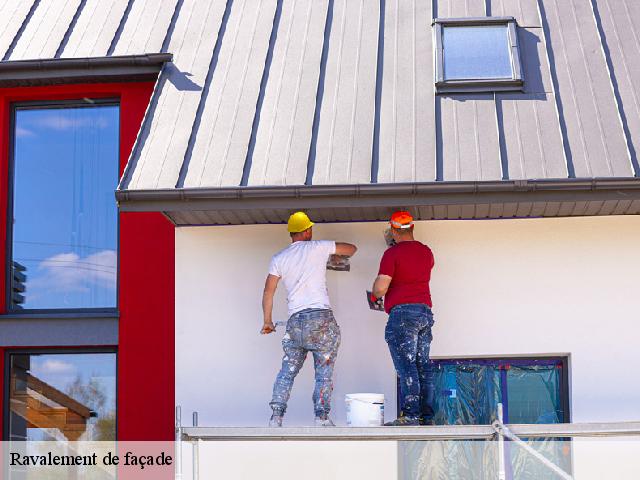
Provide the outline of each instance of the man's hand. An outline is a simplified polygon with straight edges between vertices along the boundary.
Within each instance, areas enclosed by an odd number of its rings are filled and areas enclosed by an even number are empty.
[[[262,329],[260,331],[261,334],[269,334],[276,331],[275,325],[271,322],[270,321],[268,322],[264,322]]]
[[[260,332],[263,334],[268,334],[275,331],[275,326],[272,321],[273,298],[280,278],[277,276],[269,274],[266,279],[263,295],[262,304],[264,316],[264,321],[263,326]]]
[[[385,296],[393,278],[387,275],[381,274],[376,277],[373,285],[372,290],[373,295],[377,298],[381,298]]]
[[[372,310],[380,311],[384,311],[384,302],[383,298],[378,298],[370,291],[366,291],[369,308]]]
[[[335,254],[340,256],[351,257],[356,253],[357,249],[355,245],[349,243],[343,242],[336,242],[336,249]]]

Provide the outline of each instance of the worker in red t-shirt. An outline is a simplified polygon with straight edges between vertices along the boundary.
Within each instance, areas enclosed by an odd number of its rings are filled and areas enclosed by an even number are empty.
[[[405,211],[398,211],[393,214],[390,221],[390,231],[395,244],[386,250],[381,260],[379,271],[372,288],[373,301],[384,297],[384,307],[389,316],[385,331],[385,337],[399,378],[401,395],[400,404],[403,415],[385,425],[396,426],[410,426],[433,423],[433,373],[429,360],[429,354],[432,337],[431,331],[434,321],[431,309],[432,305],[429,283],[434,262],[434,255],[429,247],[414,239],[413,232],[414,227],[412,215]]]

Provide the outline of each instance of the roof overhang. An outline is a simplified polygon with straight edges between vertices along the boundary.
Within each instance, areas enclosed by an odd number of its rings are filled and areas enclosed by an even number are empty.
[[[152,53],[150,54],[86,58],[62,58],[35,60],[0,61],[0,87],[32,86],[51,85],[66,83],[84,83],[155,80],[160,70],[165,63],[172,60],[172,53]]]
[[[407,208],[419,219],[506,218],[526,218],[530,217],[628,214],[640,214],[640,178],[617,178],[488,181],[350,185],[280,186],[115,191],[121,211],[161,211],[177,225],[204,225],[282,223],[293,210],[306,209],[316,220],[325,222],[386,220],[393,209]]]

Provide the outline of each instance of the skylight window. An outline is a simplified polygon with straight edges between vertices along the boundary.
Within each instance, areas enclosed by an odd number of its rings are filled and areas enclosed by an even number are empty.
[[[464,19],[435,19],[435,29],[436,61],[436,89],[438,93],[518,90],[522,90],[523,82],[520,63],[515,19],[511,17],[483,17]]]

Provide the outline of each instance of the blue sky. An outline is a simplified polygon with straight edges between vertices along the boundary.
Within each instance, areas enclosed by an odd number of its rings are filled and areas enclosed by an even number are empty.
[[[114,194],[118,179],[119,131],[119,107],[103,105],[90,107],[21,109],[16,110],[14,160],[14,206],[13,259],[27,267],[26,300],[23,308],[83,308],[116,307],[117,245],[117,212]]]

